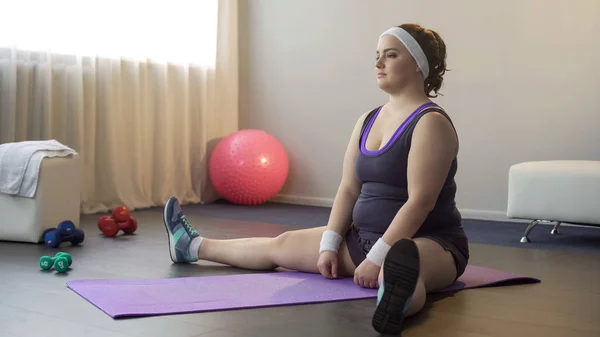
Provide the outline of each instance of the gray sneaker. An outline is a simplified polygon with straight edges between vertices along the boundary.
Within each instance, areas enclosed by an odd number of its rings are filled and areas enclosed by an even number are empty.
[[[189,253],[189,246],[193,239],[199,236],[198,232],[192,227],[184,214],[178,201],[175,197],[171,197],[167,202],[164,208],[164,224],[168,235],[171,260],[175,263],[186,263],[198,261],[194,258]]]

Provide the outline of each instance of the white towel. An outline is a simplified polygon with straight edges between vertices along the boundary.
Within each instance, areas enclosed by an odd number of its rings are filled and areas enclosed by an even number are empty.
[[[42,160],[46,157],[64,157],[77,154],[77,152],[55,140],[42,140],[40,141],[28,141],[0,144],[0,193],[17,196],[32,198],[35,194],[37,189],[41,164]]]

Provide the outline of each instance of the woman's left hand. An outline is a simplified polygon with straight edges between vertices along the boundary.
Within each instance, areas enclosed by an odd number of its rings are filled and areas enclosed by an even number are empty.
[[[364,259],[362,263],[357,267],[354,273],[354,282],[358,285],[365,288],[377,288],[379,275],[381,268],[376,265],[368,259]]]

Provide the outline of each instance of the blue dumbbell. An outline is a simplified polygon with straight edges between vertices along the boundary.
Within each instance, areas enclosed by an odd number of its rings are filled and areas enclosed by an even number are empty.
[[[46,230],[43,235],[46,246],[51,248],[55,248],[59,246],[62,242],[71,242],[72,245],[76,245],[84,241],[84,234],[83,230],[76,228],[72,221],[63,221],[55,228],[51,228]]]

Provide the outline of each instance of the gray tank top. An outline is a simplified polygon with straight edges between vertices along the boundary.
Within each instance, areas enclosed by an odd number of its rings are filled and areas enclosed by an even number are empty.
[[[449,116],[438,106],[434,103],[428,102],[415,110],[398,128],[393,136],[385,146],[377,151],[370,151],[366,149],[365,142],[373,124],[383,106],[372,110],[366,118],[361,131],[359,152],[356,161],[356,176],[362,183],[361,191],[353,210],[353,217],[354,225],[358,228],[360,235],[370,239],[375,239],[383,234],[389,226],[399,210],[408,199],[407,166],[413,131],[420,118],[426,114],[433,111],[441,113],[452,122]],[[418,233],[429,233],[453,227],[461,226],[461,215],[455,204],[456,184],[454,179],[457,169],[457,161],[455,157],[435,206],[425,220]]]

